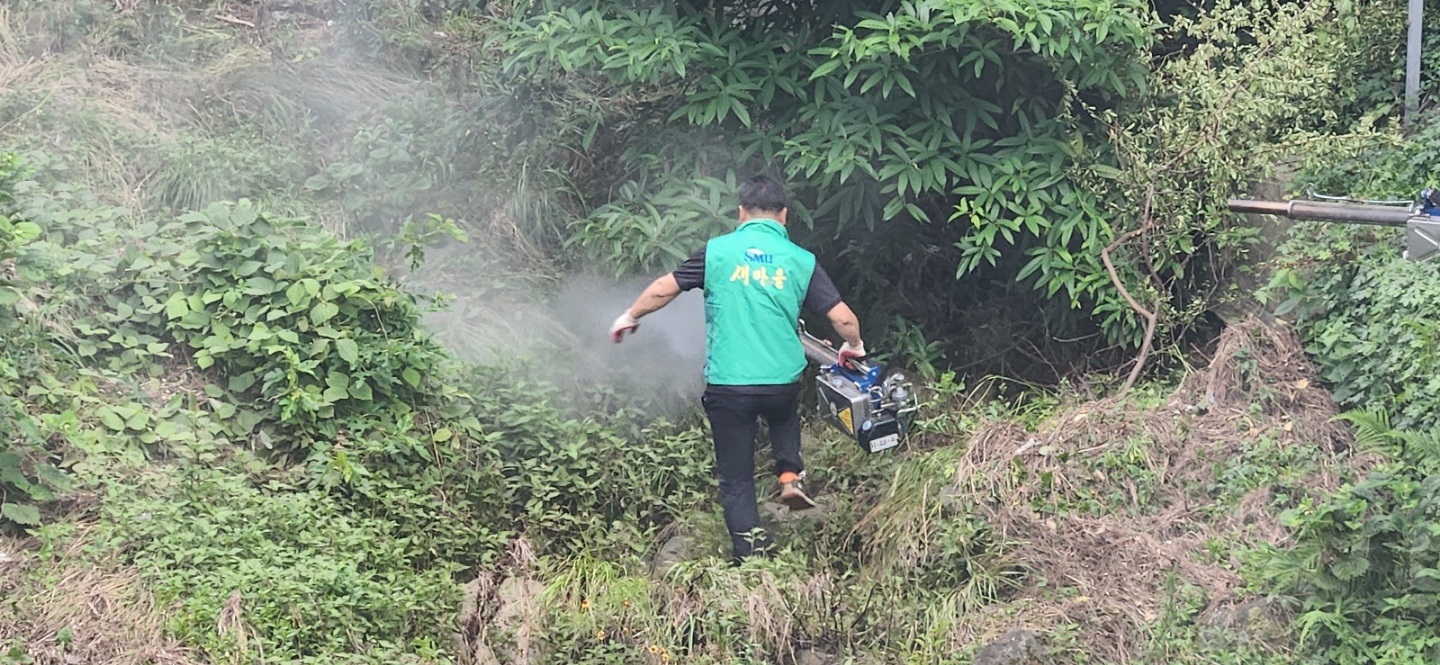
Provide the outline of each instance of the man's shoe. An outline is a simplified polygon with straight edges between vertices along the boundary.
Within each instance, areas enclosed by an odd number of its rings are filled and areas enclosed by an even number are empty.
[[[787,506],[793,511],[807,510],[816,507],[816,503],[809,497],[805,493],[801,487],[799,479],[781,483],[781,489],[779,498],[780,502]]]

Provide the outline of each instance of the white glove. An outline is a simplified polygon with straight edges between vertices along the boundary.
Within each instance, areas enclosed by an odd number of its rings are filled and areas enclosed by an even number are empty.
[[[621,342],[626,332],[633,333],[638,330],[638,321],[627,311],[615,319],[610,328],[609,334],[613,342],[617,344]]]
[[[843,343],[839,350],[839,364],[848,368],[853,368],[852,360],[863,359],[866,355],[863,340],[858,345],[852,346],[848,341]]]

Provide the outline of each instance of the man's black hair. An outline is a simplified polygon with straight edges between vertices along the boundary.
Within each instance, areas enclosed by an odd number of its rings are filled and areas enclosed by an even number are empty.
[[[779,212],[787,207],[787,197],[784,185],[777,179],[767,174],[759,174],[746,179],[740,183],[738,190],[739,205],[751,211],[758,211]]]

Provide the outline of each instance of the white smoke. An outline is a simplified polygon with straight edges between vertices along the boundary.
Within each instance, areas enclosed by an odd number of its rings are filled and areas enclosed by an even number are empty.
[[[448,310],[431,314],[425,322],[440,340],[466,360],[483,364],[519,365],[527,376],[560,386],[577,398],[608,391],[623,402],[613,406],[630,406],[655,411],[669,411],[695,403],[704,388],[705,334],[703,296],[699,290],[683,293],[664,308],[641,319],[639,330],[616,345],[607,335],[612,321],[631,305],[651,280],[647,277],[618,281],[590,275],[573,275],[565,278],[552,296],[530,302],[496,301],[484,295],[454,294],[456,300]]]

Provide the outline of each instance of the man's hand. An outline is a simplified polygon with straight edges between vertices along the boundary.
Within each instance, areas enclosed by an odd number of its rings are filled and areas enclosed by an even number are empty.
[[[674,299],[681,292],[674,274],[670,273],[659,277],[648,286],[637,299],[634,304],[611,324],[610,335],[615,344],[621,342],[625,333],[638,331],[638,319],[662,308]]]
[[[854,361],[865,359],[866,353],[862,340],[858,345],[852,346],[848,341],[842,344],[838,353],[839,359],[839,364],[848,369],[857,369]]]
[[[627,332],[632,333],[638,331],[638,321],[627,311],[613,321],[609,334],[614,343],[620,343]]]

